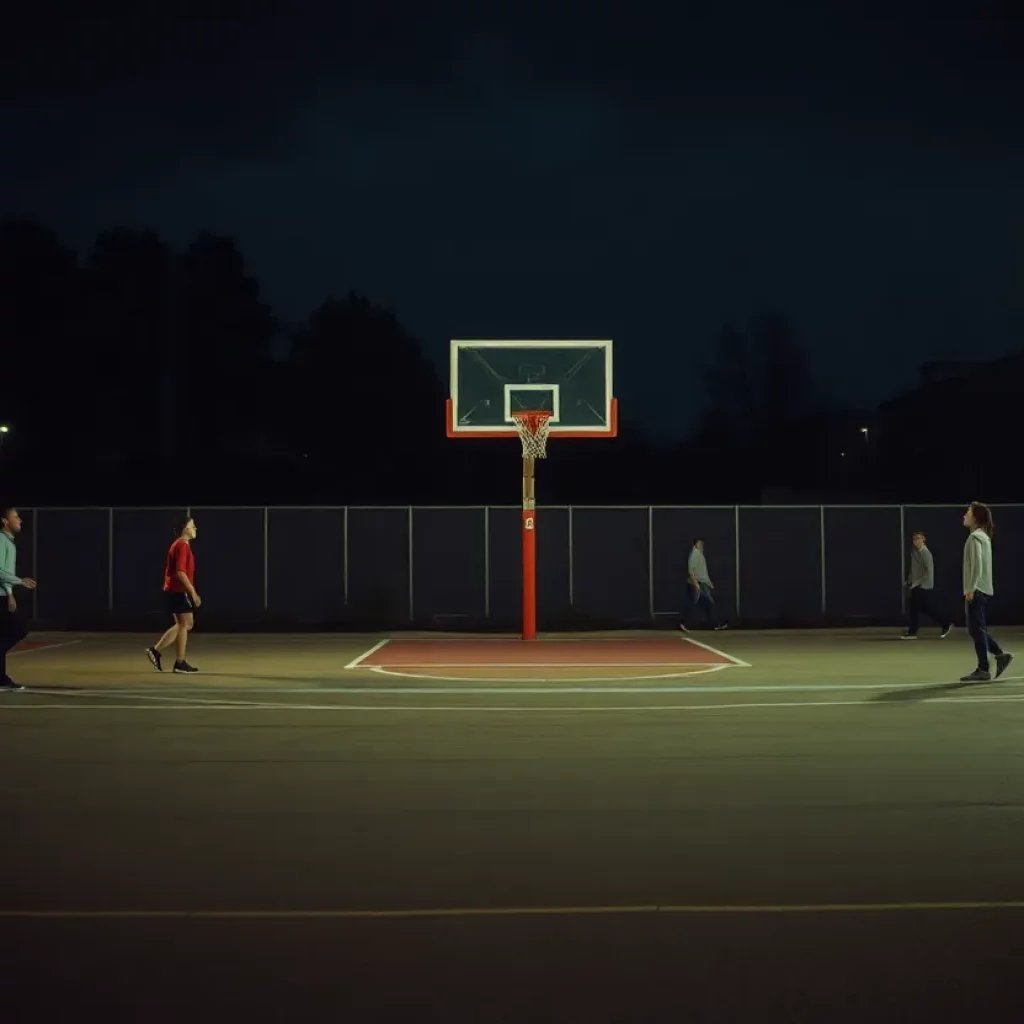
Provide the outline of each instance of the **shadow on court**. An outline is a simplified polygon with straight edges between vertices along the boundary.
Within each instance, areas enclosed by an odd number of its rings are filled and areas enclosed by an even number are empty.
[[[951,682],[914,688],[903,687],[874,695],[871,699],[876,702],[887,703],[912,703],[952,694],[962,691],[970,690],[977,691],[981,684],[975,683]]]

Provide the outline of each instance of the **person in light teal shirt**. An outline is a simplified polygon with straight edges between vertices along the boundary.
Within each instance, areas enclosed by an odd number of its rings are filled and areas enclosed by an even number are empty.
[[[22,528],[22,521],[17,509],[12,507],[0,507],[0,599],[0,691],[21,690],[25,689],[13,681],[6,671],[6,659],[8,652],[28,634],[18,614],[18,601],[14,594],[14,586],[20,586],[30,590],[35,589],[36,582],[29,577],[22,578],[17,575],[17,554],[15,538]]]

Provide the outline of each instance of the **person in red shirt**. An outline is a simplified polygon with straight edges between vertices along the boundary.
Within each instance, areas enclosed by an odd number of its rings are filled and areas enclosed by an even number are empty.
[[[195,588],[195,560],[191,545],[197,534],[197,529],[193,518],[188,518],[175,526],[175,539],[167,553],[163,586],[167,608],[173,616],[174,623],[153,646],[146,649],[146,653],[151,663],[158,671],[162,671],[161,652],[174,643],[175,649],[175,660],[173,671],[180,674],[192,674],[199,671],[185,660],[188,635],[194,625],[194,610],[201,605],[201,600]]]

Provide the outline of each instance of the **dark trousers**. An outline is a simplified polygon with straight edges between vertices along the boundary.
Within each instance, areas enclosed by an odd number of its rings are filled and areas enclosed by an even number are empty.
[[[936,624],[944,628],[951,624],[952,620],[938,609],[935,599],[933,590],[926,590],[920,587],[913,587],[910,592],[910,603],[908,629],[908,635],[916,635],[919,627],[920,618],[922,614],[933,620]]]
[[[718,625],[714,599],[710,587],[705,583],[701,583],[696,587],[689,583],[687,588],[691,614],[699,608],[703,608],[709,623],[713,627]],[[681,621],[684,626],[688,617],[687,610],[684,610]]]
[[[975,592],[973,600],[967,603],[967,620],[969,633],[974,643],[978,661],[978,668],[982,671],[989,671],[989,654],[996,656],[1003,654],[1003,649],[988,632],[987,621],[987,609],[991,596],[980,592]]]
[[[0,592],[0,681],[7,676],[6,659],[7,653],[18,643],[28,635],[17,614],[8,611],[6,595]]]

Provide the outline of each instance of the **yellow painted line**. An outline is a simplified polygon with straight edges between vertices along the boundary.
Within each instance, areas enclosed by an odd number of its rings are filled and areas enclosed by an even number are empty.
[[[635,905],[514,907],[410,908],[403,909],[177,910],[86,910],[0,909],[0,919],[265,919],[269,920],[458,918],[479,917],[621,915],[627,914],[752,915],[867,913],[902,913],[943,911],[1024,910],[1024,900],[1008,901],[970,901],[922,902],[732,905]]]

